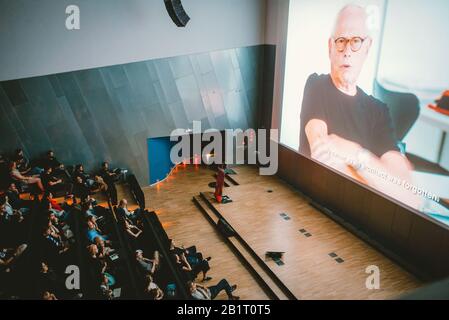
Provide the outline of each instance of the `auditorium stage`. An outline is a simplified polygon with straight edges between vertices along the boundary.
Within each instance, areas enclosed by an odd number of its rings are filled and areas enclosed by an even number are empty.
[[[206,167],[198,166],[179,166],[168,179],[157,186],[144,188],[148,208],[157,212],[169,235],[185,246],[195,244],[207,255],[212,255],[211,268],[212,284],[224,277],[239,285],[238,293],[242,299],[265,299],[269,297],[254,276],[220,235],[201,210],[193,204],[192,198],[202,192],[212,205],[266,264],[269,268],[298,299],[391,299],[422,285],[420,281],[375,249],[355,236],[333,220],[310,205],[305,198],[277,177],[258,175],[258,168],[251,166],[239,166],[233,167],[237,174],[231,176],[238,185],[229,180],[224,192],[232,198],[233,203],[217,204],[212,198],[213,189],[207,185],[214,180],[214,171]],[[380,290],[368,290],[365,285],[368,275],[365,271],[367,267],[373,265],[380,268]],[[284,265],[279,266],[273,260],[265,261],[265,251],[284,251]],[[223,294],[219,298],[226,298]]]

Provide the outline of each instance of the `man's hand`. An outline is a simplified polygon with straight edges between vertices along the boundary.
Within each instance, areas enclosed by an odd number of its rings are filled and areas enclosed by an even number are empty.
[[[349,140],[340,137],[334,134],[330,134],[332,135],[329,135],[329,143],[332,150],[336,154],[338,154],[345,157],[349,160],[357,160],[357,156],[358,154],[362,149],[362,147],[358,144]]]
[[[311,147],[311,157],[314,159],[340,171],[347,172],[351,160],[356,161],[358,153],[362,150],[362,147],[358,144],[340,137],[334,134],[317,139]]]
[[[311,158],[337,170],[351,175],[348,165],[348,160],[356,160],[358,153],[363,148],[358,144],[334,134],[328,135],[328,128],[326,123],[322,120],[316,119],[312,119],[307,124],[305,130],[309,142],[311,153]]]

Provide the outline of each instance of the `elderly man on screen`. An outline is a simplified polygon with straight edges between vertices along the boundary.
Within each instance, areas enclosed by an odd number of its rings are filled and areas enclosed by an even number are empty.
[[[357,81],[372,44],[366,22],[367,16],[364,8],[354,5],[348,5],[341,10],[337,17],[333,32],[328,42],[331,71],[329,75],[312,74],[308,79],[305,87],[301,112],[300,145],[300,152],[305,155],[323,163],[395,198],[418,210],[421,199],[396,183],[392,183],[389,177],[394,176],[400,181],[410,182],[411,165],[405,156],[399,153],[387,106],[366,93],[357,86]],[[378,172],[388,173],[383,175]],[[371,168],[376,170],[365,170]]]

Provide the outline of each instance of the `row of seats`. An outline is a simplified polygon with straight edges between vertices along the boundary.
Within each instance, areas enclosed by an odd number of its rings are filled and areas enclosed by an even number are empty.
[[[186,299],[197,297],[194,282],[201,273],[204,282],[211,279],[207,275],[210,257],[204,259],[194,246],[186,249],[176,247],[165,231],[156,214],[145,210],[145,196],[134,175],[127,176],[126,185],[140,209],[130,212],[124,199],[117,205],[117,196],[105,191],[109,206],[100,206],[93,197],[96,192],[105,190],[89,190],[83,193],[76,189],[66,190],[61,194],[48,183],[48,168],[60,169],[53,179],[64,179],[65,174],[76,186],[77,180],[88,188],[98,181],[89,182],[92,176],[85,174],[81,165],[69,171],[55,159],[53,153],[49,152],[47,160],[54,159],[55,167],[47,166],[40,179],[46,180],[44,193],[36,192],[32,200],[24,200],[20,190],[10,183],[1,202],[0,237],[0,297],[8,299],[20,298],[56,300],[60,299]],[[225,290],[230,298],[235,298],[231,292],[236,289],[223,280],[218,285],[209,287],[203,295],[213,299],[219,291]],[[107,188],[124,174],[123,170],[113,172],[103,165],[103,176],[108,175]],[[20,170],[34,170],[30,164]],[[13,162],[17,170],[17,158]],[[73,190],[74,195],[68,195]]]

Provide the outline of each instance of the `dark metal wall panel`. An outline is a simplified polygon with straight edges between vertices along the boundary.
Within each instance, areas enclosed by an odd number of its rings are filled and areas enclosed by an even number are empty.
[[[17,80],[10,80],[12,81],[8,81],[2,82],[1,86],[2,86],[4,91],[8,97],[9,100],[13,106],[16,106],[24,104],[28,102],[28,100],[23,90],[19,81]]]
[[[202,121],[202,130],[212,127],[217,129],[258,127],[259,114],[271,114],[272,91],[274,80],[274,46],[255,46],[152,60],[10,81],[0,82],[0,135],[0,152],[9,153],[20,146],[30,158],[37,157],[49,149],[54,149],[59,159],[67,164],[83,163],[88,170],[97,169],[102,161],[110,161],[113,166],[128,167],[144,186],[149,182],[147,140],[151,137],[167,136],[176,128],[191,128],[194,120]],[[262,95],[271,101],[262,105]],[[271,71],[264,79],[265,68]],[[268,88],[271,95],[262,92]],[[266,49],[272,52],[265,56]]]

